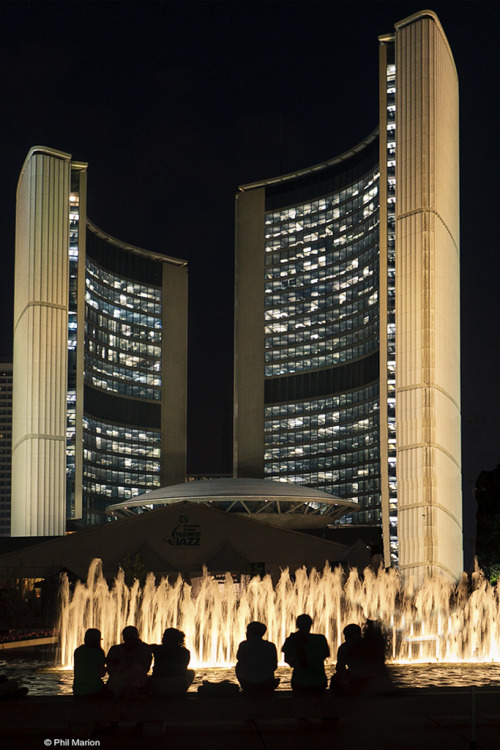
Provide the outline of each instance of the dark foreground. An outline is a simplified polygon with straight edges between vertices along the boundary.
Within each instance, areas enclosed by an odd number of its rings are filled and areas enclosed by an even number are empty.
[[[0,747],[21,749],[30,748],[97,747],[103,750],[131,750],[137,748],[179,750],[282,750],[319,750],[337,748],[344,750],[468,750],[498,750],[500,746],[500,687],[476,689],[474,699],[470,689],[420,689],[400,691],[390,695],[351,699],[329,695],[299,696],[284,692],[267,696],[199,697],[195,694],[175,699],[84,704],[69,697],[40,697],[0,703]]]

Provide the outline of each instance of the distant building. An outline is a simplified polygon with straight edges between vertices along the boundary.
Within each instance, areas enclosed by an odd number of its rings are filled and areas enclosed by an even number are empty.
[[[106,505],[158,487],[185,480],[186,434],[187,262],[120,242],[94,226],[87,217],[86,202],[87,164],[73,161],[70,155],[45,147],[31,148],[20,175],[17,197],[13,382],[12,536],[64,535],[67,519],[82,519],[86,525],[104,522]]]
[[[10,536],[11,479],[11,458],[12,436],[12,362],[0,362],[0,536]]]
[[[451,49],[436,14],[424,10],[396,24],[394,32],[380,37],[380,94],[379,129],[343,155],[293,173],[241,186],[236,197],[236,274],[234,474],[305,484],[358,504],[359,512],[346,515],[344,523],[379,525],[382,529],[385,565],[398,564],[401,571],[420,578],[427,573],[458,577],[463,567],[460,423],[458,81]]]

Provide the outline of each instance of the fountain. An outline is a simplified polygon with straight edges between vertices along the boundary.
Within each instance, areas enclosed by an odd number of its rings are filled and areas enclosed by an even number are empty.
[[[347,576],[342,569],[326,566],[322,572],[299,569],[292,575],[285,569],[275,587],[270,576],[256,577],[235,585],[230,574],[221,582],[206,573],[191,587],[179,577],[173,584],[164,578],[157,585],[153,574],[149,575],[142,589],[137,581],[129,588],[125,583],[123,570],[119,572],[111,588],[103,576],[101,561],[96,559],[90,566],[86,583],[77,583],[72,593],[67,579],[62,582],[60,623],[61,663],[70,666],[75,647],[82,643],[86,628],[95,627],[101,629],[104,650],[121,641],[121,631],[127,624],[136,624],[143,641],[159,644],[164,628],[176,627],[184,631],[194,666],[225,666],[234,664],[238,643],[244,639],[246,624],[253,619],[267,623],[267,637],[280,648],[289,632],[294,631],[296,615],[306,611],[314,617],[314,631],[324,633],[332,648],[333,656],[341,642],[344,625],[353,622],[362,625],[367,618],[381,620],[389,643],[391,661],[395,663],[422,662],[500,662],[500,588],[493,588],[479,572],[473,575],[472,592],[465,574],[457,586],[440,578],[427,579],[418,590],[411,585],[404,588],[396,570],[373,572],[367,568],[361,577],[354,569]]]

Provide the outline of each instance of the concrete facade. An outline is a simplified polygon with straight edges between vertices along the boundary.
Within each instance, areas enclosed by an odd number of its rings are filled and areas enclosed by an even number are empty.
[[[11,526],[13,535],[58,535],[65,533],[66,401],[67,359],[67,312],[69,292],[69,200],[71,163],[69,155],[45,149],[30,151],[20,178],[17,198],[13,376],[12,493]]]
[[[265,189],[262,188],[237,194],[236,216],[235,313],[234,364],[234,421],[233,464],[239,476],[260,478],[264,475],[264,399],[262,375],[264,368],[264,329],[262,322],[264,315],[264,234],[262,230],[262,218],[265,208]]]
[[[397,24],[395,37],[397,106],[396,113],[397,150],[396,171],[397,188],[396,211],[396,301],[398,500],[399,511],[400,569],[405,573],[458,575],[462,568],[462,507],[461,498],[459,274],[459,164],[458,79],[452,55],[442,28],[435,15],[425,12]]]

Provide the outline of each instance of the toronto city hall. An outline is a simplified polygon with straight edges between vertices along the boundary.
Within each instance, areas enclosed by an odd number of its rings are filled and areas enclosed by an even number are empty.
[[[452,53],[436,14],[424,10],[395,24],[393,32],[379,37],[380,89],[379,128],[345,153],[300,171],[240,186],[236,201],[234,476],[302,483],[359,505],[339,522],[381,527],[385,565],[398,565],[402,573],[459,575],[463,567],[460,428],[458,80]],[[66,518],[83,518],[89,525],[102,522],[107,506],[146,491],[185,480],[186,406],[187,263],[120,242],[94,226],[85,213],[87,166],[54,149],[35,147],[29,152],[19,180],[17,210],[13,382],[12,535],[64,534]]]

